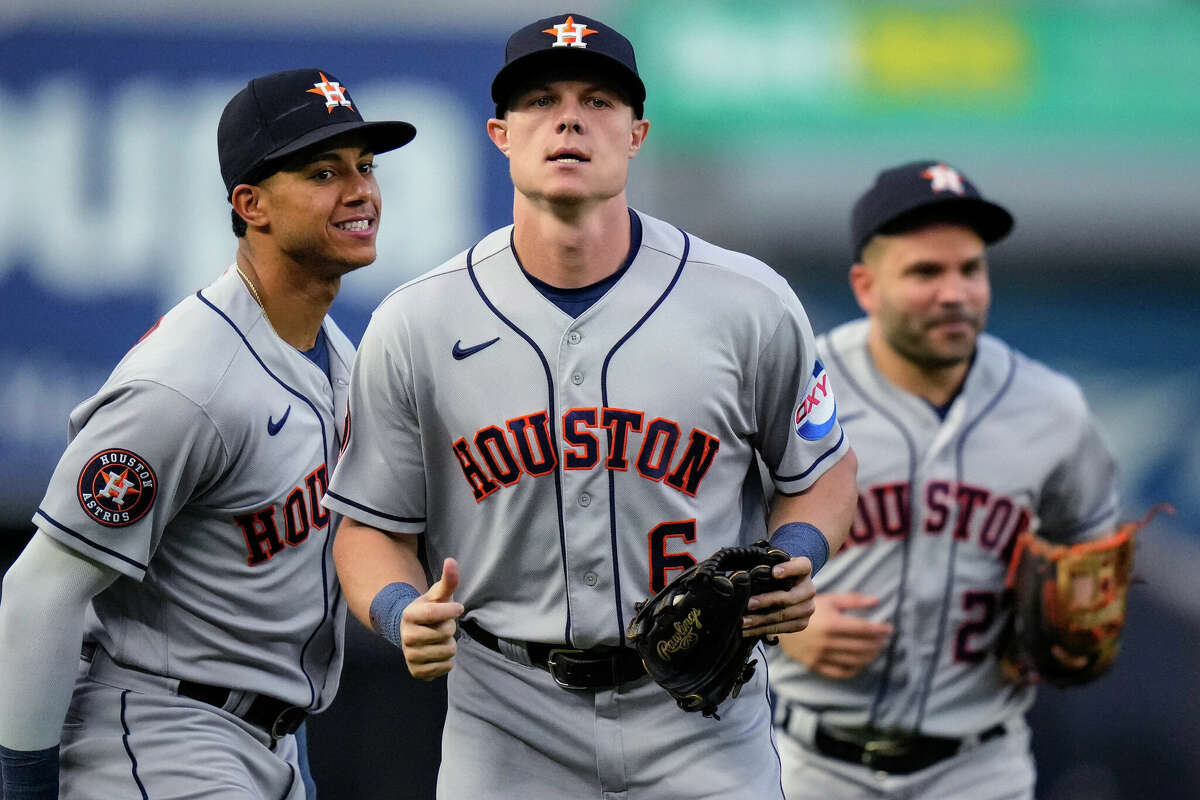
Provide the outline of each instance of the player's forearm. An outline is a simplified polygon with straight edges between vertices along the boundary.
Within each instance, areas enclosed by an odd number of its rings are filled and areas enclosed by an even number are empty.
[[[20,592],[7,577],[4,584],[4,602],[0,606],[0,745],[19,751],[41,750],[58,744],[63,721],[73,690],[73,669],[78,663],[83,625],[83,613],[73,625],[64,619],[55,628],[36,630],[33,620],[46,618],[42,610],[29,608],[29,603],[20,598]],[[72,665],[71,673],[57,667],[64,664]]]
[[[79,557],[39,532],[4,577],[3,601],[0,605],[0,744],[13,750],[32,751],[52,747],[59,742],[62,724],[73,692],[83,633],[85,611],[90,598],[116,579],[116,572]]]
[[[351,613],[368,628],[373,628],[370,616],[371,604],[383,587],[396,582],[405,582],[422,592],[428,588],[425,573],[417,554],[417,535],[392,534],[349,518],[343,518],[336,535],[333,552],[336,569]]]
[[[857,493],[856,483],[857,461],[853,450],[848,450],[842,458],[805,491],[797,495],[789,496],[777,494],[772,504],[769,527],[772,532],[789,522],[806,522],[818,528],[827,540],[830,554],[836,553],[844,542],[852,525]]]

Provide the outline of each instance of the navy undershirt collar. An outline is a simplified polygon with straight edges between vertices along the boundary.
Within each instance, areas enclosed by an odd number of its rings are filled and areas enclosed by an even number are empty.
[[[563,288],[553,286],[535,277],[525,270],[513,247],[514,255],[525,276],[540,293],[572,318],[576,318],[603,296],[623,275],[632,263],[640,248],[642,237],[642,225],[638,216],[632,209],[628,209],[631,226],[630,247],[624,262],[618,270],[608,277],[587,286],[575,288]]]
[[[326,374],[327,378],[330,376],[330,358],[327,338],[323,326],[319,329],[314,348],[300,352],[320,368]]]
[[[939,405],[926,400],[925,402],[931,407],[938,416],[940,420],[944,420],[950,408],[955,401],[961,394],[974,363],[975,358],[975,354],[973,351],[969,364],[962,381],[946,403]]]

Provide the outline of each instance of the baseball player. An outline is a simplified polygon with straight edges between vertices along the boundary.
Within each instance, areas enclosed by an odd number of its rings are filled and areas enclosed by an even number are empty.
[[[352,345],[326,314],[344,274],[373,262],[382,201],[372,169],[375,155],[407,144],[416,131],[405,122],[365,122],[349,90],[328,71],[302,68],[255,78],[226,105],[218,127],[219,157],[238,241],[236,261],[219,279],[171,309],[123,358],[101,389],[70,414],[69,442],[34,518],[38,531],[5,578],[0,620],[0,746],[6,799],[62,798],[304,798],[295,732],[307,716],[328,706],[340,681],[345,608],[332,563],[331,542],[338,517],[320,504],[344,436]]]
[[[1007,236],[1014,223],[1007,209],[983,198],[968,177],[941,161],[920,161],[884,170],[853,207],[851,287],[867,318],[841,325],[818,339],[818,351],[839,388],[839,416],[860,455],[857,512],[846,545],[818,577],[817,609],[807,630],[787,637],[771,654],[771,676],[787,798],[1031,798],[1035,776],[1023,714],[1033,701],[1033,688],[1003,681],[995,648],[1010,612],[1003,599],[1007,566],[1016,535],[1028,527],[1061,542],[1078,541],[1112,529],[1118,509],[1114,462],[1075,382],[982,333],[991,301],[986,246]]]
[[[375,311],[357,356],[351,384],[351,436],[324,503],[345,515],[334,554],[352,612],[403,649],[411,674],[427,679],[450,672],[438,792],[440,798],[781,798],[763,671],[713,719],[681,711],[622,641],[636,603],[721,546],[746,544],[769,533],[754,454],[770,467],[779,496],[769,519],[773,542],[794,557],[774,568],[792,587],[752,598],[744,625],[749,634],[800,630],[811,611],[811,573],[843,539],[852,518],[855,465],[804,310],[782,277],[748,256],[723,250],[626,205],[627,166],[646,139],[645,92],[630,43],[610,27],[575,13],[532,22],[512,35],[491,89],[497,115],[486,124],[491,140],[507,158],[514,187],[514,224],[495,231],[436,269],[394,291]],[[421,534],[437,580],[429,587],[417,553]]]

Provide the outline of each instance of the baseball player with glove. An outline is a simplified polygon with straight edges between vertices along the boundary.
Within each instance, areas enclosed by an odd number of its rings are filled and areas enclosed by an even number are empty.
[[[6,800],[126,798],[305,798],[296,733],[308,714],[327,708],[339,684],[345,609],[332,562],[332,536],[339,518],[320,504],[344,437],[352,346],[327,314],[344,274],[374,262],[381,207],[373,156],[405,145],[416,133],[407,122],[365,122],[349,89],[327,70],[298,69],[255,78],[226,105],[217,130],[219,158],[238,242],[235,263],[210,285],[176,305],[128,352],[99,391],[71,412],[68,444],[34,518],[37,533],[5,577],[0,615],[0,759]]]
[[[1132,528],[1117,533],[1118,493],[1112,457],[1076,383],[983,332],[990,300],[987,246],[1009,234],[1014,220],[1006,209],[984,197],[963,173],[942,161],[919,161],[884,170],[853,207],[851,287],[867,318],[843,324],[818,339],[818,350],[839,388],[839,415],[860,456],[857,513],[847,543],[817,579],[817,606],[807,631],[783,637],[770,662],[787,798],[1030,798],[1036,781],[1024,713],[1033,702],[1037,665],[1055,682],[1083,682],[1097,677],[1115,654],[1130,566]],[[1058,628],[1062,636],[1031,637],[1033,621],[1044,634]],[[1036,609],[1013,601],[1021,596],[1045,601]],[[1056,562],[1063,578],[1048,578]]]
[[[334,556],[353,613],[401,648],[414,677],[429,679],[450,673],[438,789],[439,798],[782,798],[777,755],[773,747],[760,637],[802,629],[812,609],[812,573],[843,540],[853,515],[855,463],[803,307],[782,277],[749,256],[723,250],[626,205],[627,167],[646,139],[645,92],[629,40],[596,19],[564,12],[514,32],[491,88],[497,111],[486,131],[508,162],[514,189],[513,224],[493,232],[441,266],[394,291],[376,310],[360,346],[351,381],[351,437],[325,498],[326,507],[345,514]],[[755,454],[770,468],[778,497],[768,517]],[[417,549],[422,536],[435,582],[429,585]]]

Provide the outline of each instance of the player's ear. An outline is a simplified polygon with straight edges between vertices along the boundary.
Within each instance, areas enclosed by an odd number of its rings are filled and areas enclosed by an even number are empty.
[[[875,273],[873,269],[860,261],[851,266],[849,273],[849,282],[859,306],[868,314],[873,313],[876,307],[875,292]]]
[[[230,199],[234,209],[242,219],[246,221],[248,226],[261,227],[267,224],[268,218],[263,202],[263,194],[259,186],[247,184],[240,184],[234,188]]]
[[[507,157],[509,156],[510,143],[507,130],[507,121],[497,118],[490,118],[487,124],[487,132],[489,137],[495,146]]]
[[[647,137],[650,126],[650,121],[645,119],[635,119],[631,134],[630,147],[628,153],[628,158],[633,158],[637,153]]]

